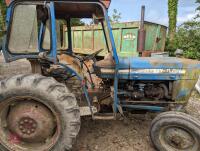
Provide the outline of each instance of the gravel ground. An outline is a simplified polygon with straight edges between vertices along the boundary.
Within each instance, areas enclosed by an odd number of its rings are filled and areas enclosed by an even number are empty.
[[[74,148],[74,151],[154,151],[148,136],[150,121],[151,123],[151,118],[147,115],[133,115],[129,118],[128,122],[118,121],[94,121],[87,119],[83,119],[82,121],[82,125],[80,133]]]
[[[82,123],[81,130],[77,139],[75,143],[73,151],[154,151],[149,139],[148,133],[150,124],[152,119],[153,118],[151,114],[136,114],[130,116],[126,122],[118,120],[119,121],[93,121],[89,118],[82,118]],[[0,79],[17,74],[24,73],[30,73],[30,64],[25,60],[18,61],[7,64],[4,61],[2,56],[0,56]]]

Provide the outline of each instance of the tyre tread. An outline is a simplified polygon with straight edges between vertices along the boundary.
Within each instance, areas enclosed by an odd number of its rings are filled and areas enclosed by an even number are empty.
[[[24,89],[30,89],[28,90],[34,89],[31,91],[41,91],[41,93],[45,93],[45,95],[50,95],[46,97],[52,97],[55,99],[51,103],[53,102],[56,106],[61,107],[63,108],[62,113],[62,119],[67,119],[66,126],[64,130],[63,128],[64,132],[65,133],[62,141],[57,143],[56,147],[54,147],[52,151],[61,151],[70,150],[72,147],[72,143],[75,139],[79,132],[80,128],[80,113],[78,105],[75,97],[74,94],[70,93],[68,88],[64,85],[59,83],[54,79],[49,77],[45,77],[38,74],[21,74],[23,75],[19,75],[11,77],[10,77],[0,82],[0,95],[3,95],[4,91],[10,91],[14,89],[14,88],[23,90]],[[65,138],[64,137],[68,136],[69,137]]]

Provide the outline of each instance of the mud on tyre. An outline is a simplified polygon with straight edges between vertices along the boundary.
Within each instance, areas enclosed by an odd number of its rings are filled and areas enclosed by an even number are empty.
[[[200,149],[200,121],[193,117],[187,114],[179,112],[175,112],[171,111],[172,112],[166,112],[159,115],[153,120],[151,125],[150,132],[150,137],[152,141],[153,144],[158,151],[199,151]]]
[[[42,76],[37,74],[35,75],[18,75],[7,79],[0,82],[0,146],[0,150],[5,151],[9,150],[16,151],[61,151],[70,150],[77,135],[79,131],[80,127],[80,117],[79,108],[76,99],[72,93],[70,93],[66,86],[57,82],[52,78]]]

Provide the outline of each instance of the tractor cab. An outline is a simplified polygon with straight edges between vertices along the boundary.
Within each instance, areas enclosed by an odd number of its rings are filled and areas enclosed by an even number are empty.
[[[92,74],[96,75],[105,84],[108,79],[114,86],[114,93],[115,111],[118,98],[117,93],[119,87],[124,88],[124,81],[130,83],[131,89],[136,89],[137,95],[130,94],[131,98],[133,97],[141,99],[144,97],[151,98],[152,95],[157,97],[160,99],[170,99],[173,101],[177,99],[183,99],[189,95],[198,78],[200,66],[200,62],[186,59],[166,57],[164,58],[142,57],[118,57],[107,10],[111,1],[107,0],[89,0],[91,1],[80,0],[68,1],[70,0],[60,1],[34,1],[24,0],[20,1],[14,0],[8,7],[7,21],[8,25],[7,31],[7,35],[3,51],[5,58],[7,62],[19,59],[26,58],[30,60],[34,72],[38,72],[50,76],[58,77],[63,79],[69,79],[69,77],[65,77],[70,73],[71,77],[76,76],[81,80],[85,80],[89,82],[92,88],[96,87],[94,82],[100,80],[93,78]],[[104,50],[99,46],[95,52],[85,56],[78,54],[73,51],[74,47],[73,42],[79,45],[80,40],[87,40],[89,34],[93,34],[98,37],[99,31],[84,33],[84,39],[82,39],[79,32],[72,34],[71,30],[73,19],[84,19],[92,18],[92,24],[99,24],[99,29],[103,30],[104,40],[106,44],[107,55],[103,58],[99,58],[96,56]],[[157,93],[153,95],[155,91],[149,91],[150,95],[145,95],[145,86],[149,87],[150,84],[152,89],[164,89],[162,97]],[[64,37],[62,32],[61,25],[66,24],[67,36]],[[189,80],[192,84],[184,88],[183,86],[185,80]],[[175,85],[182,88],[176,91],[171,88]],[[64,68],[61,75],[60,70],[54,71],[60,67]],[[67,41],[67,46],[63,46],[63,41]],[[164,88],[160,87],[160,83],[165,85]],[[141,44],[140,53],[142,53],[143,48]],[[94,67],[92,72],[88,66]],[[130,81],[134,81],[135,85],[131,85]],[[98,45],[99,41],[93,42]],[[123,80],[123,83],[121,80],[118,84],[119,79]],[[92,60],[92,63],[86,64]],[[87,75],[85,75],[85,70],[86,69]],[[87,44],[83,47],[87,48]]]
[[[96,50],[95,52],[91,52],[88,56],[83,56],[74,52],[74,43],[80,46],[80,33],[72,33],[71,30],[75,20],[86,20],[86,23],[90,18],[90,23],[95,24],[99,26],[99,30],[103,30],[103,34],[97,30],[97,31],[93,33],[87,33],[83,35],[87,40],[88,35],[93,34],[98,37],[100,33],[104,38],[103,40],[106,44],[106,53],[112,54],[114,62],[118,62],[118,58],[116,49],[115,44],[113,38],[112,31],[108,15],[107,10],[110,4],[110,0],[96,0],[86,1],[82,0],[68,1],[69,0],[61,1],[37,1],[33,2],[28,0],[19,1],[15,0],[9,4],[7,18],[8,27],[7,28],[7,34],[3,51],[5,59],[8,62],[17,60],[25,58],[30,60],[33,69],[35,69],[37,65],[35,63],[39,61],[39,65],[41,66],[41,62],[50,62],[54,64],[63,63],[67,65],[78,73],[81,78],[82,76],[82,67],[85,62],[91,60],[96,60],[96,56],[100,53],[102,53],[104,45],[103,46],[98,44],[98,41],[94,42],[99,46],[93,46]],[[64,36],[63,29],[63,25],[66,25],[67,36]],[[67,42],[67,46],[62,43]],[[87,44],[83,47],[87,48]]]
[[[73,19],[86,19],[91,18],[93,23],[99,24],[104,31],[105,39],[107,45],[107,49],[110,53],[115,48],[110,26],[107,11],[110,1],[97,0],[85,1],[82,0],[78,1],[52,1],[50,2],[46,1],[42,1],[32,2],[27,0],[25,1],[14,1],[9,5],[7,19],[8,26],[7,31],[7,35],[4,50],[5,59],[8,61],[12,61],[23,58],[33,59],[34,58],[38,58],[42,56],[47,58],[52,61],[57,62],[57,54],[73,54],[73,50],[72,41],[76,41],[76,39],[72,39],[73,35],[71,33],[71,25]],[[65,39],[64,39],[61,27],[62,24],[66,24],[68,33],[67,38],[68,47],[63,47],[62,44]]]

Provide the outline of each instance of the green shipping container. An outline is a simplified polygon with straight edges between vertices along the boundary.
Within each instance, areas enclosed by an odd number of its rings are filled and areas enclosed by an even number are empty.
[[[73,50],[75,53],[84,54],[89,54],[103,48],[105,50],[99,55],[103,56],[108,52],[103,32],[101,26],[97,25],[94,25],[90,26],[82,26],[72,27],[72,34]],[[126,23],[122,23],[112,24],[113,33],[116,46],[118,53],[119,56],[137,56],[139,55],[138,50],[138,35],[140,24],[140,22],[128,22]],[[147,55],[148,53],[149,52],[163,52],[165,48],[165,44],[166,38],[167,27],[162,25],[157,24],[148,22],[145,22],[145,23],[144,27],[146,32],[145,45],[145,51]],[[64,39],[63,44],[64,48],[67,48],[68,44],[67,35],[67,30],[66,26],[64,26],[63,31]]]

